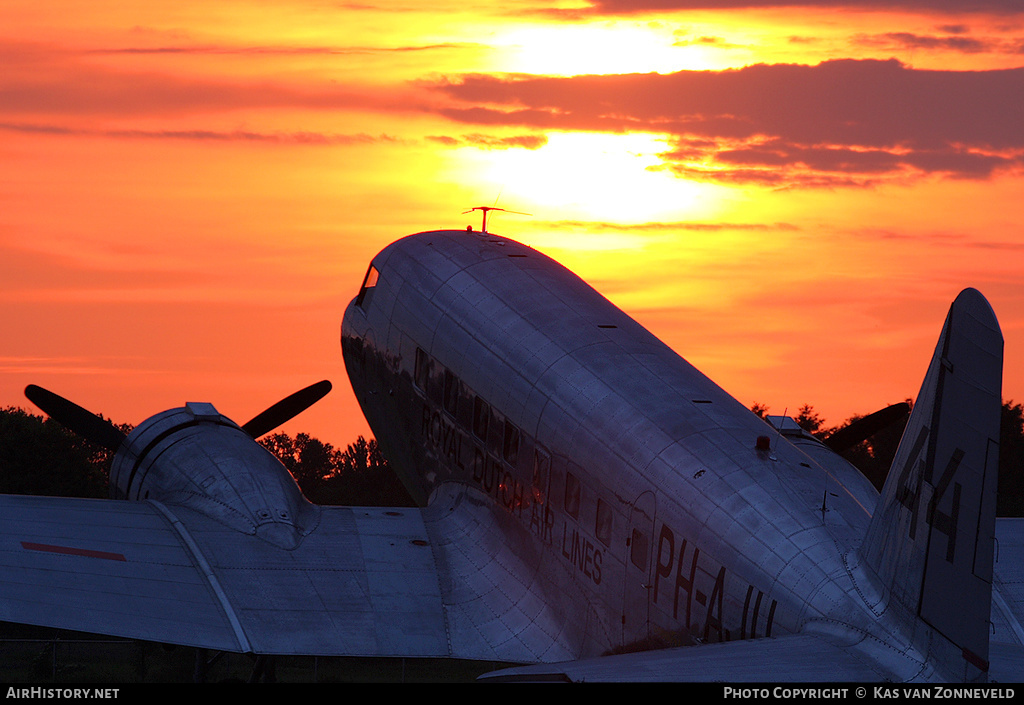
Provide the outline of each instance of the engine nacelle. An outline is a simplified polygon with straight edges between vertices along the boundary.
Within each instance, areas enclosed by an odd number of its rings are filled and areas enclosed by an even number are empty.
[[[232,421],[221,415],[210,403],[189,403],[184,407],[166,411],[145,420],[123,441],[114,458],[110,480],[111,496],[116,499],[151,500],[196,510],[240,532],[257,536],[284,549],[294,549],[319,521],[320,509],[306,500],[291,475],[278,459]]]

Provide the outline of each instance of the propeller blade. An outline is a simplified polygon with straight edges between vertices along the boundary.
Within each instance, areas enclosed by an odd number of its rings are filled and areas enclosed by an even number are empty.
[[[321,399],[333,388],[329,381],[324,380],[303,389],[278,402],[258,415],[242,426],[243,430],[254,438],[258,438],[291,419]]]
[[[125,438],[125,434],[109,422],[87,410],[54,393],[35,385],[28,385],[25,390],[26,397],[48,415],[67,429],[87,440],[115,452]]]
[[[836,453],[841,454],[885,428],[909,415],[910,407],[907,403],[902,402],[882,409],[858,420],[841,429],[824,440],[824,444]]]

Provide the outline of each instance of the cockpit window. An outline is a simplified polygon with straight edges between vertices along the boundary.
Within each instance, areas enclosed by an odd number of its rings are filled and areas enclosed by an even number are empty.
[[[368,269],[356,301],[356,305],[365,308],[369,305],[372,292],[378,282],[379,276],[378,270],[371,264]]]

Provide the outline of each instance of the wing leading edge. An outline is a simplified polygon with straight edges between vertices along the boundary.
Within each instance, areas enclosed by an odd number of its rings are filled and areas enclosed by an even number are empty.
[[[433,554],[418,509],[323,508],[318,527],[294,550],[283,550],[256,537],[244,535],[188,508],[155,503],[0,495],[0,620],[33,624],[229,651],[280,654],[437,657],[450,655]]]
[[[776,681],[807,682],[835,681],[866,682],[886,680],[887,673],[878,669],[871,659],[861,654],[852,646],[818,635],[802,634],[782,637],[684,647],[593,658],[559,664],[527,666],[501,670],[481,676],[481,680],[500,682],[556,681],[581,682],[770,682]]]

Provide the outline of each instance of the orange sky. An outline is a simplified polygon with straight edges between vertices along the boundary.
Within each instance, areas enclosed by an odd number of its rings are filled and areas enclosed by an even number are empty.
[[[759,401],[778,413],[810,402],[831,424],[915,395],[949,303],[967,285],[980,289],[993,303],[1006,337],[1004,397],[1024,402],[1024,177],[1024,12],[1016,0],[985,0],[963,14],[953,0],[809,2],[658,0],[325,3],[312,0],[124,3],[4,2],[0,40],[0,405],[26,406],[25,384],[38,383],[118,422],[133,422],[189,400],[209,401],[240,423],[300,387],[327,377],[336,391],[286,427],[343,446],[368,430],[353,400],[337,344],[341,314],[376,251],[409,232],[478,223],[460,212],[492,203],[533,216],[493,215],[491,230],[534,246],[570,267],[748,406]]]

